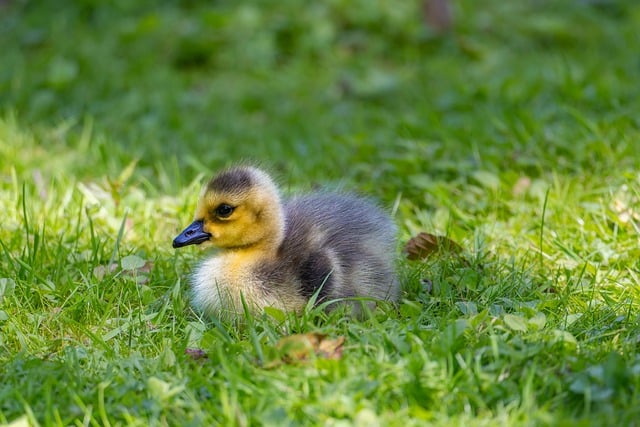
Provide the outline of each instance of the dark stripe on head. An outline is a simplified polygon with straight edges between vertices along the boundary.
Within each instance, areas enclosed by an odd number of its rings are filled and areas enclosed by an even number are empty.
[[[213,178],[208,185],[208,190],[213,191],[227,193],[238,193],[250,188],[253,184],[251,174],[249,171],[239,168],[235,168],[223,172]]]

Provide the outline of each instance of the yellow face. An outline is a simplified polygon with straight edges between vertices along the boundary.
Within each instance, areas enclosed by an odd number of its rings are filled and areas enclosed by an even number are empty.
[[[249,247],[256,244],[269,237],[269,234],[274,232],[273,227],[268,221],[270,216],[268,202],[255,189],[251,189],[241,194],[225,194],[209,190],[202,195],[195,212],[194,219],[203,221],[202,230],[211,235],[208,242],[214,246],[228,249]]]
[[[284,235],[284,218],[278,191],[271,179],[262,171],[249,167],[241,167],[227,170],[219,174],[210,181],[201,193],[192,224],[173,240],[173,247],[177,248],[189,245],[206,243],[224,249],[277,248]]]

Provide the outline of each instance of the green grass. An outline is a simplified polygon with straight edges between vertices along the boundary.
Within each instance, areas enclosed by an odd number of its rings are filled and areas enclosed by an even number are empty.
[[[640,153],[640,61],[640,6],[632,1],[454,2],[455,24],[450,34],[436,35],[423,25],[418,1],[236,2],[74,2],[66,4],[14,0],[0,4],[0,211],[0,424],[22,419],[33,425],[562,425],[638,425],[640,414]],[[312,310],[298,318],[263,315],[242,326],[203,319],[189,307],[187,273],[202,253],[194,249],[176,253],[170,241],[190,220],[200,186],[213,170],[248,159],[273,169],[287,192],[304,191],[318,185],[363,192],[393,207],[402,243],[420,230],[449,236],[465,248],[465,260],[445,255],[410,263],[397,253],[404,291],[398,309],[384,307],[362,321]],[[347,339],[342,359],[266,368],[281,336],[312,331]],[[195,360],[185,349],[202,349],[209,358]]]

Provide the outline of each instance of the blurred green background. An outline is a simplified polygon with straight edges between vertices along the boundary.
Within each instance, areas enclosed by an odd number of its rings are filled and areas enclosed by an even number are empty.
[[[298,1],[76,1],[69,2],[12,0],[1,3],[0,109],[22,126],[59,130],[36,138],[49,153],[77,150],[85,156],[56,171],[87,176],[116,172],[133,159],[139,159],[138,171],[160,191],[174,192],[201,172],[206,173],[243,158],[265,162],[295,182],[345,180],[390,202],[400,190],[409,196],[419,196],[432,179],[464,182],[478,169],[536,176],[552,169],[560,174],[633,166],[635,146],[619,128],[638,128],[640,60],[634,47],[639,45],[640,8],[635,1],[457,1],[452,2],[453,27],[441,34],[425,23],[424,5],[418,0],[329,0],[311,3]],[[598,138],[589,130],[596,125]]]

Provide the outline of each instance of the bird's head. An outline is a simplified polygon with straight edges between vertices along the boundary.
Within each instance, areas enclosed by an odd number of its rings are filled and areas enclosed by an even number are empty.
[[[281,202],[278,190],[271,178],[263,171],[253,167],[237,167],[220,172],[205,186],[200,196],[195,213],[193,222],[174,239],[173,248],[196,244],[208,243],[221,249],[243,249],[261,245],[278,246],[284,236],[284,220]]]

